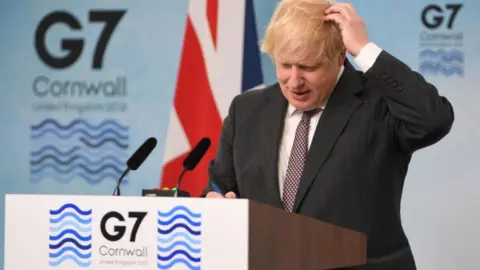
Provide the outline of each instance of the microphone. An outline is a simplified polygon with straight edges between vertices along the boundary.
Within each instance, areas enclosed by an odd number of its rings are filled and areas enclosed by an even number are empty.
[[[150,137],[143,143],[127,161],[126,163],[127,165],[127,169],[126,169],[118,180],[117,185],[114,190],[112,195],[120,196],[120,186],[121,182],[130,170],[137,170],[150,154],[156,146],[157,142],[156,138],[152,137]]]
[[[175,192],[174,197],[178,197],[178,192],[182,178],[186,171],[193,170],[197,165],[202,158],[203,157],[210,146],[211,142],[210,139],[205,137],[205,138],[201,139],[188,155],[183,162],[183,167],[184,167],[177,181],[176,189]]]

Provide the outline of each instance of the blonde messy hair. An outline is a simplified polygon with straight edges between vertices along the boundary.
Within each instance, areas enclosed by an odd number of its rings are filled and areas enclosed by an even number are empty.
[[[335,60],[345,48],[342,40],[341,33],[337,25],[332,21],[325,21],[325,11],[329,6],[328,0],[282,0],[278,5],[266,30],[265,37],[261,46],[261,50],[266,53],[274,60],[274,54],[277,52],[284,52],[302,59],[314,56],[316,61],[326,62]]]

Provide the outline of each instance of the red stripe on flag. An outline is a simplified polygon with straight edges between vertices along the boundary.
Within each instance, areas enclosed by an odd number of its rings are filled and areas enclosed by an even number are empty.
[[[207,17],[209,24],[212,37],[214,46],[216,47],[217,45],[217,32],[218,12],[218,0],[208,0],[207,5]]]
[[[190,18],[188,18],[186,27],[184,45],[181,60],[174,102],[175,108],[191,147],[193,147],[202,137],[208,137],[212,140],[212,145],[194,171],[186,173],[182,181],[181,189],[189,192],[192,196],[196,196],[200,195],[208,180],[208,164],[214,157],[216,152],[221,130],[222,121],[215,102],[207,75],[204,58],[201,50],[201,46],[193,28]],[[178,176],[183,168],[182,163],[188,152],[168,162],[164,167],[162,175],[162,187],[167,187],[171,188],[175,186]]]

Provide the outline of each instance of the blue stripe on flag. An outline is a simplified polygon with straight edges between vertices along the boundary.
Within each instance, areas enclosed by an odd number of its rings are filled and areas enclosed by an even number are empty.
[[[246,0],[245,20],[244,35],[244,51],[242,77],[242,86],[241,90],[242,92],[246,91],[263,83],[263,77],[259,46],[256,25],[255,15],[253,3],[253,0]]]

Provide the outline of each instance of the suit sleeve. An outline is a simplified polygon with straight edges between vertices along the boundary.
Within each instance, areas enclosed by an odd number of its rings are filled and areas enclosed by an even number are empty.
[[[230,106],[228,115],[224,120],[222,127],[221,134],[215,158],[209,164],[208,172],[209,180],[207,186],[202,193],[202,197],[205,197],[208,192],[213,191],[212,185],[212,181],[218,185],[222,190],[225,193],[232,191],[236,193],[238,198],[238,191],[233,158],[233,146],[235,130],[235,105],[236,99],[235,97]]]
[[[372,66],[365,74],[366,78],[379,81],[381,86],[381,95],[386,102],[389,109],[389,127],[405,151],[411,152],[433,144],[437,142],[447,135],[451,129],[454,119],[454,114],[452,106],[448,100],[444,97],[440,96],[436,87],[429,83],[418,73],[409,68],[408,66],[384,50],[378,56]]]

